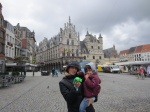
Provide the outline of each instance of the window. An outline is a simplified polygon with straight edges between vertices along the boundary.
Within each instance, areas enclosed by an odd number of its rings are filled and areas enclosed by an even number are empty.
[[[86,56],[84,56],[84,60],[86,60]]]
[[[73,41],[72,39],[71,44],[74,45],[74,40]]]
[[[73,58],[75,56],[73,52],[72,54]]]
[[[3,38],[4,38],[4,35],[2,31],[0,31],[0,37]]]
[[[93,59],[95,59],[95,56],[93,56]]]
[[[98,49],[100,49],[100,46],[98,46]]]
[[[99,59],[101,59],[101,56],[99,56]]]
[[[71,53],[67,52],[67,56],[70,56],[70,54]]]
[[[0,42],[0,55],[2,52],[2,44]]]
[[[65,56],[65,52],[64,51],[63,56]]]
[[[91,49],[93,49],[93,46],[91,46]]]
[[[0,25],[2,25],[2,19],[0,17]]]
[[[0,54],[4,54],[4,44],[0,43]]]
[[[67,39],[67,45],[69,45],[69,39]]]
[[[71,38],[71,33],[69,33],[69,38]]]

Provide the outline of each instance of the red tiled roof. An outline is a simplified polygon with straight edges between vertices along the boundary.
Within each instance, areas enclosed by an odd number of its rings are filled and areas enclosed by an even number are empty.
[[[124,51],[120,51],[119,55],[126,54],[128,54],[128,50],[122,50]]]
[[[143,45],[142,51],[140,52],[150,52],[150,44],[147,44]]]
[[[128,54],[133,54],[135,51],[136,47],[131,47],[128,52]]]
[[[139,45],[141,46],[137,46],[134,53],[140,53],[142,51],[143,45]]]

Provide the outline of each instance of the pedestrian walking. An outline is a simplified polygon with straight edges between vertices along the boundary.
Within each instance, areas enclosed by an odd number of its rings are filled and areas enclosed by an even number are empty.
[[[147,70],[147,76],[150,77],[150,65],[148,65]]]
[[[138,72],[138,79],[140,76],[143,80],[144,78],[144,69],[141,65],[140,68]]]
[[[58,78],[58,71],[59,70],[55,69],[54,73]]]
[[[53,67],[52,72],[52,78],[55,74],[55,69]]]

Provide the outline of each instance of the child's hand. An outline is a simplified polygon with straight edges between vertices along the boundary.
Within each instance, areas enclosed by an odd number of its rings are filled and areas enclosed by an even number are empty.
[[[86,73],[88,74],[84,74],[86,75],[84,76],[86,80],[90,75],[91,74]]]
[[[88,107],[89,105],[94,103],[94,100],[92,98],[88,98],[86,99],[90,102],[88,102]]]
[[[78,89],[81,84],[80,82],[79,82],[74,82],[74,84]]]

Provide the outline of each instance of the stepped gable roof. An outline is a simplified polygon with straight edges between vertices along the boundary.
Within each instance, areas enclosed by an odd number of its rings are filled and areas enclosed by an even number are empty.
[[[135,50],[135,53],[140,53],[142,51],[143,45],[139,45],[141,46],[137,46]]]
[[[92,35],[91,34],[89,40],[90,38],[90,42],[96,42],[97,41],[96,37],[95,37]]]
[[[104,56],[106,58],[110,58],[114,50],[113,46],[112,48],[110,48],[103,50]]]
[[[121,51],[120,51],[119,55],[125,54],[129,54],[128,53],[129,50],[123,50]]]
[[[150,44],[147,44],[143,45],[142,51],[140,52],[150,52]]]
[[[80,45],[81,49],[82,52],[84,48],[86,54],[89,54],[89,52],[86,46],[85,45],[84,41],[80,41]]]
[[[131,47],[129,50],[128,54],[131,54],[135,52],[136,47]]]

